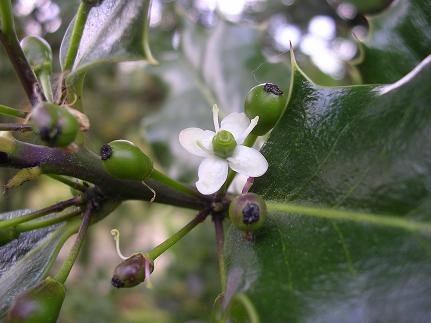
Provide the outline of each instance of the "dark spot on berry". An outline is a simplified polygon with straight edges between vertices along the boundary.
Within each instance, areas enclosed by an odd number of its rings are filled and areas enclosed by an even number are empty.
[[[264,86],[264,91],[268,93],[271,93],[275,95],[279,96],[283,95],[283,91],[276,85],[272,83],[266,83]]]
[[[258,205],[254,203],[248,203],[243,209],[242,214],[243,212],[243,223],[246,224],[252,224],[258,222],[260,217],[260,210]]]
[[[124,287],[125,283],[121,281],[118,277],[114,276],[111,281],[112,286],[117,287],[115,288],[119,288]]]
[[[101,158],[102,160],[106,160],[110,158],[112,155],[112,151],[113,153],[112,147],[108,144],[104,144],[101,148],[100,152]]]
[[[51,129],[48,127],[41,127],[39,133],[40,133],[40,137],[43,141],[48,142],[50,139],[50,135]]]

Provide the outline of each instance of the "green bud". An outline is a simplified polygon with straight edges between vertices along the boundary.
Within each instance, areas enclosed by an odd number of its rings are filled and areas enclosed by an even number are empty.
[[[143,254],[135,254],[130,257],[122,262],[115,268],[113,276],[111,282],[114,287],[119,288],[126,288],[135,286],[139,284],[145,280],[147,275],[145,266],[146,267],[148,260]],[[154,264],[151,260],[149,265],[150,273],[152,273],[154,269]]]
[[[5,229],[0,229],[0,246],[2,246],[8,243],[13,240],[17,239],[19,237],[20,233],[17,231],[15,226],[11,226],[13,227],[3,228]]]
[[[32,123],[34,128],[44,142],[45,141],[49,146],[65,147],[72,143],[75,139],[78,133],[80,125],[77,119],[64,107],[51,103],[43,102],[36,107],[32,113]]]
[[[31,67],[36,74],[38,74],[43,71],[48,73],[52,73],[52,51],[50,46],[43,38],[36,36],[26,36],[20,43],[24,53]]]
[[[237,144],[234,137],[230,132],[225,130],[221,130],[213,137],[212,144],[214,153],[218,156],[222,158],[226,158],[231,157],[233,153],[237,145]]]
[[[102,146],[100,153],[103,164],[106,170],[110,175],[120,179],[137,180],[143,180],[148,178],[151,174],[153,170],[153,162],[141,149],[131,142],[126,140],[116,140]]]
[[[234,198],[230,204],[229,209],[229,216],[233,224],[239,229],[246,232],[250,232],[258,230],[263,224],[266,219],[267,215],[267,209],[265,201],[259,195],[252,193],[247,193],[238,196]]]
[[[264,135],[275,126],[283,111],[286,104],[286,97],[277,85],[270,83],[265,83],[253,87],[246,96],[244,108],[246,114],[251,120],[257,116],[259,117],[258,123],[251,133],[258,136]]]
[[[8,323],[56,323],[65,295],[65,289],[63,284],[52,278],[49,277],[44,280],[34,287],[17,296],[8,314]]]

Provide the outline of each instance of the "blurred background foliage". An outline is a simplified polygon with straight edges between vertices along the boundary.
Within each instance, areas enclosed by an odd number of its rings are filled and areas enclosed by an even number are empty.
[[[289,47],[291,43],[295,50],[299,64],[314,81],[323,85],[342,85],[360,83],[357,71],[347,62],[358,55],[356,39],[366,38],[368,26],[364,15],[377,13],[390,4],[390,0],[282,0],[278,1],[252,0],[152,0],[150,42],[154,56],[160,61],[160,66],[149,66],[142,62],[131,62],[94,68],[86,77],[84,97],[85,110],[92,121],[87,143],[96,152],[104,142],[121,138],[132,140],[153,156],[158,166],[173,176],[191,183],[196,175],[196,161],[182,151],[177,142],[177,134],[183,128],[193,126],[211,129],[210,106],[217,102],[224,112],[240,111],[244,97],[250,87],[260,82],[275,82],[287,91],[289,76]],[[92,230],[79,263],[67,283],[68,295],[63,307],[60,322],[204,322],[208,320],[213,301],[219,291],[219,284],[212,224],[208,221],[161,258],[153,275],[154,289],[148,289],[144,286],[126,290],[116,290],[109,285],[113,268],[119,262],[109,230],[115,226],[122,232],[122,247],[127,254],[148,249],[162,241],[186,222],[192,214],[188,211],[140,202],[127,202]],[[51,44],[56,58],[65,31],[78,5],[79,1],[27,0],[13,0],[19,37],[27,35],[42,35]],[[71,196],[70,189],[48,178],[42,177],[0,197],[0,211],[22,208],[39,208]],[[2,48],[0,54],[0,103],[29,111],[28,103]],[[3,186],[16,171],[0,169],[0,182]],[[34,141],[29,133],[18,137],[29,142]]]

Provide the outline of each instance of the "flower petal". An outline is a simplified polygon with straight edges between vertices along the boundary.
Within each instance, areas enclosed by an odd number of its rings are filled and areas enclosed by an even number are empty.
[[[214,193],[219,190],[226,180],[228,173],[228,162],[223,159],[215,157],[210,157],[203,160],[199,167],[198,173],[199,179],[196,183],[196,187],[200,193],[207,195]]]
[[[230,168],[240,174],[245,175],[251,177],[258,177],[263,175],[267,171],[268,167],[268,163],[265,158],[260,152],[255,149],[247,147],[242,145],[238,145],[235,150],[233,155],[227,159],[229,163]]]
[[[238,144],[242,144],[242,141],[238,143],[238,139],[242,137],[243,132],[247,129],[250,124],[250,120],[248,118],[245,114],[246,113],[240,113],[234,112],[225,117],[221,122],[221,126],[220,129],[225,130],[231,132],[237,141]]]
[[[212,139],[215,134],[213,131],[200,129],[201,128],[186,128],[180,132],[179,137],[179,141],[182,147],[192,154],[197,156],[204,157],[209,156],[212,149]]]

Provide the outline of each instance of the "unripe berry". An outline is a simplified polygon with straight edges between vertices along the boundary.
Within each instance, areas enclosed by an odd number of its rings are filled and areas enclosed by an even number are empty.
[[[233,224],[239,229],[246,232],[251,232],[255,231],[260,228],[263,224],[267,216],[267,210],[265,201],[258,195],[253,193],[247,193],[238,196],[233,199],[230,204],[229,209],[229,216]]]
[[[114,287],[119,288],[126,288],[135,286],[143,282],[147,277],[146,266],[149,266],[150,273],[152,273],[154,269],[154,263],[150,260],[150,264],[146,263],[149,261],[143,254],[135,254],[130,257],[122,262],[115,268],[113,276],[111,282]]]
[[[153,162],[141,149],[131,142],[126,140],[116,140],[102,146],[100,154],[105,168],[108,173],[114,177],[122,179],[135,180],[143,180],[149,177],[153,169]]]
[[[244,108],[246,114],[251,120],[257,116],[259,117],[258,123],[251,133],[258,136],[263,135],[273,128],[280,117],[286,104],[286,97],[277,85],[270,83],[263,84],[259,84],[251,89],[246,96]]]
[[[36,74],[38,74],[43,71],[48,73],[52,73],[52,51],[50,45],[42,38],[38,36],[28,36],[21,40],[20,44],[25,55],[28,61],[30,66]]]
[[[32,113],[32,123],[35,130],[40,136],[42,140],[46,142],[49,146],[62,147],[66,147],[74,141],[78,133],[80,125],[77,119],[64,107],[51,103],[43,102],[36,107]]]
[[[48,277],[37,285],[21,294],[16,297],[8,315],[7,323],[56,323],[65,295],[65,289],[63,284],[52,278]]]

